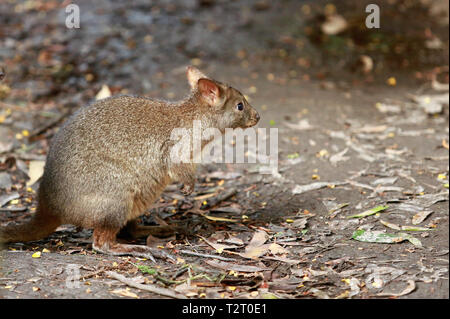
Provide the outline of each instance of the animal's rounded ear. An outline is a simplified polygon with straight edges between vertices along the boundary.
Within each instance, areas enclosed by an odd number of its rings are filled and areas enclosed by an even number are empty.
[[[201,72],[201,71],[196,68],[192,66],[188,66],[186,72],[188,81],[191,88],[193,90],[197,89],[197,86],[199,79],[203,78],[207,78],[207,76]]]
[[[217,105],[219,101],[221,98],[221,91],[219,86],[213,81],[209,79],[205,78],[202,78],[198,80],[197,85],[198,89],[201,94],[201,95],[209,105],[213,106]]]

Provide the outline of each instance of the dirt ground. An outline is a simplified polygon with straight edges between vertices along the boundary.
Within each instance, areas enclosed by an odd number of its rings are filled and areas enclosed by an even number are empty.
[[[448,36],[432,18],[422,23],[422,29],[430,28],[443,43],[440,51],[402,52],[409,62],[375,50],[372,56],[376,66],[369,73],[358,70],[358,57],[366,52],[363,45],[349,52],[328,53],[308,32],[314,32],[314,15],[324,10],[326,2],[285,2],[284,6],[263,1],[182,1],[176,6],[165,0],[153,6],[139,0],[130,5],[81,1],[81,29],[66,30],[63,25],[65,15],[60,2],[31,1],[35,6],[13,1],[0,4],[0,57],[8,73],[0,92],[0,174],[0,222],[25,221],[33,212],[37,184],[26,186],[28,176],[33,174],[30,162],[43,162],[52,135],[68,113],[94,99],[105,83],[113,94],[127,93],[174,99],[182,98],[188,90],[184,72],[186,64],[194,64],[211,77],[228,83],[241,90],[261,115],[260,128],[278,128],[278,174],[258,174],[258,164],[208,164],[200,168],[195,192],[187,197],[182,196],[177,184],[164,191],[159,207],[147,211],[141,222],[151,225],[157,223],[154,216],[185,228],[185,232],[151,243],[175,257],[173,261],[156,259],[156,263],[138,258],[106,256],[92,251],[89,229],[80,231],[69,225],[64,225],[48,238],[37,242],[8,244],[0,255],[0,298],[165,298],[160,295],[132,287],[108,275],[110,271],[121,274],[137,283],[163,287],[189,298],[449,298],[448,259],[449,248],[448,187],[449,126],[448,91]],[[352,1],[343,1],[334,8],[350,21],[364,4],[352,5]],[[237,190],[211,208],[201,206],[231,189]],[[262,252],[252,259],[245,254],[253,248]],[[287,23],[288,12],[296,12],[297,20]],[[415,13],[414,8],[406,8],[402,20]],[[259,236],[265,237],[261,245],[255,246],[254,241]],[[380,211],[348,218],[375,208]],[[345,41],[353,36],[349,33],[342,36]],[[389,242],[373,242],[382,238]]]

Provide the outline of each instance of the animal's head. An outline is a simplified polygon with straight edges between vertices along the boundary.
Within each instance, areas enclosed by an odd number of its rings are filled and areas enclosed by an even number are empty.
[[[209,78],[195,67],[191,66],[187,68],[187,77],[192,90],[196,93],[205,105],[210,108],[211,112],[217,115],[217,123],[219,129],[232,128],[246,128],[251,127],[257,124],[260,118],[258,113],[249,103],[241,92],[234,88]]]

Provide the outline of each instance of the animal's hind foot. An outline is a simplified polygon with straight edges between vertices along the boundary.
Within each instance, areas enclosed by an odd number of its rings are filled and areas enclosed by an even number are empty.
[[[169,260],[175,261],[176,259],[171,255],[165,252],[160,249],[141,245],[134,245],[117,243],[115,239],[118,230],[112,230],[98,229],[98,228],[94,230],[94,236],[93,249],[98,252],[111,255],[120,256],[128,255],[136,257],[146,258],[156,262],[155,257],[160,259]]]

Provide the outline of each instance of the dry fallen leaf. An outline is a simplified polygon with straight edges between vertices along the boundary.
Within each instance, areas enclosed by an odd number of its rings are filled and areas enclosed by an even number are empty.
[[[262,245],[267,241],[269,236],[268,235],[267,233],[261,230],[260,230],[256,232],[252,238],[248,246],[249,247],[261,246]]]
[[[381,220],[380,221],[381,223],[387,227],[392,228],[390,229],[401,230],[401,227],[399,225],[388,222]]]
[[[367,124],[362,127],[354,129],[353,132],[358,133],[380,133],[385,131],[388,127],[387,125],[373,125]]]
[[[359,61],[361,64],[361,69],[364,73],[368,73],[372,71],[374,63],[371,57],[366,55],[362,55],[359,57]]]
[[[440,113],[443,111],[443,107],[444,105],[448,105],[449,97],[449,93],[443,93],[445,94],[426,95],[422,95],[418,96],[412,95],[411,97],[414,102],[418,104],[418,106],[422,108],[426,113],[431,114],[435,114]]]
[[[341,15],[335,14],[333,15],[327,16],[327,18],[325,22],[321,25],[321,28],[322,32],[328,35],[335,35],[340,33],[347,29],[348,25],[347,21]]]
[[[138,300],[139,296],[132,292],[127,288],[128,289],[118,289],[111,291],[111,293],[126,297],[137,298]]]
[[[272,254],[285,254],[289,252],[284,248],[278,244],[274,243],[273,243],[269,245],[269,249]]]
[[[346,161],[350,159],[350,157],[344,155],[348,152],[349,148],[348,147],[346,148],[340,152],[337,153],[331,156],[330,156],[329,160],[330,162],[333,166],[337,166],[337,162],[344,161]]]
[[[380,293],[376,295],[379,296],[389,296],[398,297],[403,296],[410,293],[414,291],[416,287],[415,282],[412,280],[408,280],[408,286],[401,292],[397,294],[395,293]]]
[[[412,224],[416,225],[419,224],[425,220],[433,211],[420,211],[412,217]]]
[[[42,175],[44,170],[45,162],[46,161],[42,161],[36,160],[34,161],[30,161],[29,166],[29,170],[28,174],[30,178],[30,179],[26,184],[26,186],[32,186]]]
[[[104,84],[99,92],[98,92],[96,96],[96,100],[99,100],[107,98],[111,96],[111,92],[108,86]]]
[[[198,236],[201,238],[209,245],[216,250],[216,252],[220,254],[222,253],[224,249],[231,249],[238,248],[238,246],[230,245],[226,245],[212,242],[201,236]]]
[[[249,258],[253,259],[263,255],[269,250],[269,245],[264,245],[264,244],[267,240],[269,236],[266,232],[260,230],[255,233],[252,239],[246,248],[244,253],[242,253],[238,254],[245,258]]]
[[[307,119],[303,119],[298,122],[299,123],[293,124],[294,123],[284,122],[283,124],[292,129],[297,130],[310,130],[314,128],[314,126],[310,125],[309,121]]]
[[[395,77],[389,77],[386,82],[387,82],[387,84],[391,86],[395,86],[397,83],[397,81]]]
[[[295,185],[295,186],[292,191],[292,194],[301,194],[306,192],[323,188],[328,187],[332,188],[337,185],[342,185],[346,183],[340,182],[315,182],[310,184],[304,185]]]
[[[37,253],[36,251],[33,255],[32,253],[32,258],[40,258],[41,257],[41,253],[39,250]]]

